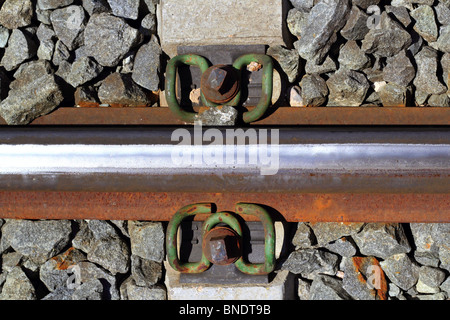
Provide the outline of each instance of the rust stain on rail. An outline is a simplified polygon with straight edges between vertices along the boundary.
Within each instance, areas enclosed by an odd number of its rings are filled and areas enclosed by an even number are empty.
[[[267,208],[277,218],[291,222],[305,221],[314,222],[410,222],[450,222],[450,195],[446,194],[316,194],[278,193],[202,193],[176,192],[172,193],[130,192],[58,192],[30,191],[1,191],[0,196],[0,218],[27,219],[84,219],[169,221],[176,211],[186,205],[195,203],[206,202],[214,203],[219,211],[233,211],[236,203],[241,202],[260,204]],[[204,220],[208,215],[197,215],[196,220]],[[250,216],[245,218],[250,221],[255,219]]]
[[[264,117],[251,125],[448,125],[450,121],[450,108],[438,107],[407,107],[403,108],[393,107],[319,107],[315,108],[269,107]],[[32,125],[185,125],[183,121],[177,119],[168,108],[162,107],[94,108],[62,107],[47,115],[33,120]],[[202,107],[195,107],[194,111],[198,112]],[[249,106],[246,110],[250,111],[255,108]],[[0,124],[6,124],[0,117]]]

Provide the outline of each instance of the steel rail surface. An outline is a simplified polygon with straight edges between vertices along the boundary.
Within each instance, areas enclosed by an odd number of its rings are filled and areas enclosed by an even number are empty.
[[[0,191],[85,191],[108,192],[134,192],[283,193],[409,193],[442,194],[450,193],[450,133],[448,128],[279,128],[277,142],[271,135],[274,129],[254,129],[260,139],[266,131],[268,138],[267,144],[243,142],[229,146],[215,145],[203,141],[201,145],[179,145],[179,139],[172,140],[176,127],[0,127]],[[262,175],[262,170],[267,163],[259,155],[254,162],[248,160],[253,156],[265,153],[269,147],[277,167],[276,173]],[[230,151],[234,161],[212,162],[205,161],[205,155]],[[184,154],[203,155],[200,161],[174,161],[174,155]],[[227,127],[213,131],[226,137]],[[182,129],[194,137],[196,128]],[[237,160],[240,153],[248,159],[241,163]],[[204,138],[206,127],[199,134]],[[242,128],[244,134],[248,134],[248,128]]]

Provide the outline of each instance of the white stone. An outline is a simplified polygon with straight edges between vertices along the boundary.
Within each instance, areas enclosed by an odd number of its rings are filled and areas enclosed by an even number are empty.
[[[167,289],[168,300],[185,300],[187,296],[189,300],[278,300],[284,300],[293,299],[292,285],[294,281],[293,276],[287,270],[279,271],[271,282],[267,284],[188,284],[179,282],[180,274],[171,267],[166,260],[164,262],[166,272],[165,281],[165,285]]]
[[[175,56],[179,45],[212,45],[225,44],[230,45],[249,44],[286,45],[288,41],[288,32],[284,22],[287,14],[289,1],[285,0],[268,1],[264,0],[242,1],[202,0],[161,0],[157,8],[158,34],[160,36],[162,49],[171,57]]]

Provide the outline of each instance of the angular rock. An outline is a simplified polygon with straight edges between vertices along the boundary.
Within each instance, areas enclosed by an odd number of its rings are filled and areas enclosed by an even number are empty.
[[[409,12],[405,7],[387,6],[386,5],[385,9],[387,13],[391,14],[401,22],[405,28],[409,27],[412,21]]]
[[[11,253],[6,253],[1,256],[1,262],[2,260],[1,269],[3,271],[9,272],[15,267],[20,266],[20,264],[23,258],[23,255],[17,252],[9,252]]]
[[[79,250],[72,247],[67,250],[67,251],[48,260],[41,266],[39,272],[39,276],[40,280],[44,283],[48,290],[52,292],[56,290],[61,287],[67,287],[69,281],[68,281],[74,271],[74,267],[80,262],[86,260],[86,255]]]
[[[71,223],[67,220],[39,220],[35,221],[25,220],[9,220],[2,228],[2,236],[10,245],[14,250],[28,257],[37,262],[44,262],[49,258],[57,254],[68,244],[71,231]]]
[[[425,266],[438,267],[440,262],[439,260],[439,256],[438,252],[428,252],[414,251],[414,259],[420,264]]]
[[[317,222],[315,223],[310,223],[310,226],[313,230],[315,237],[316,235],[318,245],[322,246],[332,241],[334,241],[344,236],[350,236],[359,232],[364,225],[364,223],[351,223],[329,222]]]
[[[142,87],[152,91],[157,91],[159,88],[160,57],[162,51],[159,45],[155,41],[151,41],[146,44],[142,45],[137,52],[134,60],[134,64],[132,76],[133,80]]]
[[[377,5],[380,1],[381,0],[352,0],[352,3],[357,6],[361,8],[366,10],[369,6],[373,5]]]
[[[414,286],[417,282],[419,277],[419,266],[413,262],[411,260],[405,253],[401,253],[389,257],[380,263],[380,264],[388,279],[399,287],[404,290],[408,290]]]
[[[310,291],[311,283],[308,281],[303,280],[300,278],[298,278],[298,286],[297,293],[300,300],[310,300]]]
[[[128,19],[136,20],[138,18],[140,1],[130,0],[107,0],[111,8],[113,14],[116,16]]]
[[[8,41],[8,45],[5,50],[3,57],[0,63],[7,71],[11,71],[17,68],[20,64],[29,59],[35,56],[37,51],[37,46],[36,44],[27,33],[18,29],[14,29],[11,34]]]
[[[336,240],[336,241],[326,244],[324,247],[330,251],[345,257],[351,257],[355,255],[357,251],[356,247],[353,243],[350,237],[343,237],[341,238]]]
[[[52,61],[54,65],[59,66],[63,61],[67,62],[72,59],[72,55],[71,53],[65,44],[60,40],[59,39],[56,43],[54,50],[53,55]]]
[[[435,95],[431,95],[428,100],[427,102],[429,106],[434,107],[450,107],[450,99],[448,94],[446,92],[445,94]]]
[[[94,14],[89,20],[84,32],[84,41],[86,48],[87,55],[92,57],[99,63],[104,66],[111,67],[117,66],[119,62],[130,50],[133,47],[141,41],[141,37],[139,31],[129,26],[122,18],[116,17],[106,13],[99,14]],[[104,49],[108,47],[108,51]]]
[[[345,259],[344,266],[343,288],[356,300],[387,300],[387,281],[377,259],[373,257],[353,257],[351,258]]]
[[[418,33],[413,30],[411,32],[412,42],[410,46],[408,47],[407,52],[409,52],[411,56],[415,56],[422,48],[424,44],[424,40],[423,39]]]
[[[301,97],[301,88],[298,86],[293,86],[288,90],[289,94],[289,105],[292,107],[304,107],[303,101]]]
[[[436,24],[436,20],[433,8],[427,5],[421,5],[415,9],[410,13],[411,17],[415,19],[414,30],[418,33],[428,42],[433,42],[437,40],[438,34],[438,28]]]
[[[146,36],[151,36],[151,35],[156,33],[156,16],[153,14],[149,13],[142,19],[141,24],[140,32],[144,34]]]
[[[449,247],[444,245],[439,248],[439,257],[440,263],[439,267],[443,269],[445,269],[450,272],[450,249]]]
[[[8,41],[10,35],[10,30],[2,26],[0,26],[0,48],[5,48],[8,42]]]
[[[117,287],[117,283],[116,278],[104,270],[97,266],[93,263],[89,262],[81,262],[76,265],[79,266],[79,270],[80,280],[81,284],[85,283],[91,280],[96,279],[103,280],[102,283],[104,283],[103,298],[105,300],[119,300],[120,296]]]
[[[236,124],[237,116],[238,118],[238,113],[237,109],[232,106],[226,106],[225,106],[203,110],[197,114],[194,121],[203,125],[210,126],[232,126]]]
[[[352,300],[351,296],[344,290],[342,285],[342,281],[333,277],[325,275],[317,275],[311,284],[309,298],[311,300]]]
[[[70,289],[66,287],[58,287],[55,291],[51,292],[45,296],[42,300],[72,300],[72,294],[73,296],[74,289]]]
[[[135,280],[131,277],[130,277],[124,281],[120,287],[121,299],[124,300],[167,300],[167,293],[165,288],[160,285],[156,285],[148,287],[144,287],[136,285]]]
[[[73,3],[75,1],[73,0],[37,0],[37,5],[38,5],[40,9],[44,10],[55,9],[61,7],[65,7]]]
[[[413,82],[416,87],[416,89],[425,92],[429,94],[442,94],[447,91],[447,87],[441,83],[437,76],[438,64],[438,58],[437,51],[432,48],[427,46],[422,49],[415,57],[416,62],[417,66],[417,72],[416,77]]]
[[[355,41],[351,40],[346,43],[341,49],[339,53],[338,62],[339,60],[340,65],[351,70],[355,70],[358,71],[370,67],[371,62],[368,56],[363,52]]]
[[[77,88],[74,95],[75,103],[77,107],[96,107],[100,104],[99,103],[96,90],[93,86],[82,86]]]
[[[58,38],[66,45],[69,50],[73,50],[83,44],[84,40],[83,31],[84,33],[85,26],[87,19],[85,12],[82,6],[72,5],[64,8],[54,10],[51,14],[50,17],[53,27]]]
[[[150,260],[143,259],[135,255],[131,255],[131,273],[135,282],[139,286],[145,286],[149,287],[155,284],[161,280],[162,272],[162,263]]]
[[[393,255],[404,253],[408,253],[411,249],[407,239],[403,228],[401,224],[367,223],[362,231],[352,236],[361,252],[363,255],[379,257],[380,258],[385,259]]]
[[[72,295],[72,300],[101,300],[103,299],[104,289],[103,285],[99,279],[93,279],[81,284],[77,289],[75,289]]]
[[[327,56],[322,64],[318,65],[315,64],[311,62],[312,60],[307,61],[305,65],[305,72],[309,74],[313,74],[315,73],[320,74],[332,72],[337,70],[337,65],[336,63],[331,57]]]
[[[447,299],[447,295],[445,293],[441,292],[438,293],[429,295],[417,295],[416,298],[420,300],[445,300]]]
[[[313,279],[318,274],[335,275],[337,270],[338,256],[334,254],[318,249],[313,249],[308,248],[297,250],[291,253],[286,261],[282,264],[281,269],[284,270],[289,270],[291,273],[298,274],[307,279]]]
[[[446,277],[448,278],[440,285],[440,289],[445,292],[446,292],[449,297],[450,295],[450,277]]]
[[[360,106],[365,99],[370,86],[364,74],[356,71],[345,69],[339,69],[337,72],[330,76],[326,82],[329,90],[328,106]]]
[[[33,14],[33,5],[32,1],[28,0],[6,0],[3,4],[0,11],[0,24],[9,29],[15,29],[28,26],[30,25],[32,20]]]
[[[51,74],[40,74],[32,81],[23,85],[15,89],[10,90],[8,97],[0,103],[0,114],[7,123],[11,125],[28,124],[36,118],[49,113],[59,106],[59,105],[63,100],[63,96],[60,88],[56,81],[55,76]],[[33,92],[34,94],[30,96],[29,92]],[[15,80],[11,85],[12,87],[15,83]]]
[[[161,223],[153,222],[129,221],[128,224],[128,229],[130,236],[132,254],[136,255],[144,259],[158,262],[162,262],[164,258],[164,242],[165,236],[162,225]]]
[[[309,12],[312,8],[314,5],[316,1],[312,0],[290,0],[291,3],[294,8],[307,12]]]
[[[391,82],[399,85],[405,87],[409,85],[414,79],[416,74],[415,69],[410,59],[406,55],[405,51],[401,51],[401,52],[394,56],[387,59],[387,64],[383,70],[383,77],[384,81]]]
[[[71,71],[67,77],[66,80],[69,84],[75,88],[82,85],[98,76],[103,69],[104,68],[100,65],[93,59],[89,57],[82,57],[74,62],[71,67]]]
[[[36,6],[36,17],[38,21],[42,23],[47,25],[51,25],[50,15],[52,10],[43,10],[38,7],[40,6]]]
[[[306,27],[307,25],[308,18],[309,12],[302,11],[295,8],[290,10],[289,11],[286,20],[288,28],[291,34],[299,38],[301,37],[302,33]]]
[[[333,44],[337,39],[337,34],[344,25],[351,8],[348,0],[331,0],[317,3],[312,9],[308,17],[308,21],[302,37],[299,39],[298,48],[299,55],[306,60],[311,60],[315,64],[321,64]]]
[[[445,5],[443,2],[439,2],[435,7],[434,5],[434,9],[436,13],[436,17],[438,21],[442,26],[446,26],[450,25],[450,6]]]
[[[101,102],[113,106],[124,106],[122,107],[131,106],[147,106],[152,103],[146,93],[134,82],[129,74],[111,73],[102,83],[98,91],[98,96]]]
[[[296,80],[299,70],[299,63],[300,61],[298,53],[295,49],[291,50],[285,48],[281,46],[272,46],[267,50],[267,54],[276,60],[277,60],[281,68],[288,77],[288,82],[292,83]]]
[[[297,227],[296,231],[292,240],[292,244],[297,247],[296,248],[296,249],[301,248],[307,248],[312,246],[315,242],[315,238],[313,233],[311,229],[307,224],[300,222]]]
[[[439,37],[435,43],[435,45],[440,51],[447,52],[447,53],[450,52],[450,25],[448,25],[446,26],[441,28]]]
[[[302,79],[300,83],[301,91],[301,95],[304,106],[311,107],[317,107],[322,105],[326,103],[328,93],[328,89],[325,80],[317,74],[311,74],[313,75],[306,74]]]
[[[82,0],[82,3],[83,7],[91,17],[93,14],[97,14],[106,12],[110,12],[111,10],[107,1],[105,0]]]
[[[15,267],[8,273],[0,295],[0,300],[36,300],[36,294],[35,289],[33,285],[29,279],[20,267]]]
[[[405,107],[411,105],[412,95],[412,91],[411,87],[407,87],[394,83],[387,83],[386,85],[382,86],[378,92],[377,92],[379,96],[383,106],[388,107]]]
[[[437,293],[440,291],[439,287],[445,279],[446,275],[444,271],[440,269],[426,266],[421,266],[419,272],[419,278],[416,287],[417,291],[421,293]]]
[[[357,7],[358,6],[353,5],[350,13],[348,17],[345,25],[340,32],[343,37],[348,40],[362,40],[366,35],[369,31],[367,24],[369,17],[364,11]]]
[[[114,275],[117,273],[125,273],[129,270],[130,254],[127,244],[120,237],[112,226],[105,221],[95,220],[89,220],[87,226],[89,229],[90,233],[86,231],[86,227],[80,230],[81,234],[87,235],[86,242],[80,245],[79,240],[80,238],[75,237],[73,243],[75,247],[82,247],[87,253],[87,259],[92,262],[97,263],[109,271]]]
[[[411,35],[397,22],[391,19],[387,13],[385,12],[381,13],[380,27],[378,28],[371,29],[363,39],[361,49],[369,54],[373,54],[380,57],[390,57],[395,55],[404,49],[408,48],[412,42]]]

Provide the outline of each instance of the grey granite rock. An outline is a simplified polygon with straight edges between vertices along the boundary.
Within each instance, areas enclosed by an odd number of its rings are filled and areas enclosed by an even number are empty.
[[[0,24],[9,29],[15,29],[28,26],[32,23],[33,14],[34,6],[32,0],[5,0],[0,10]]]
[[[65,7],[73,3],[75,1],[73,0],[37,0],[37,5],[38,5],[40,9],[44,10],[55,9],[61,7]]]
[[[315,237],[316,235],[318,245],[322,246],[328,243],[336,240],[344,236],[349,236],[355,234],[360,231],[364,224],[365,223],[351,223],[329,222],[318,222],[314,223],[310,223],[310,226],[313,230]]]
[[[129,52],[131,48],[137,45],[141,40],[141,36],[138,30],[128,25],[122,18],[116,17],[106,13],[92,15],[84,31],[84,41],[86,48],[87,55],[91,56],[99,63],[104,66],[111,67],[117,66],[121,59]],[[103,49],[108,47],[108,50]]]
[[[327,244],[324,247],[330,251],[344,257],[350,257],[355,255],[357,251],[357,249],[352,240],[350,237],[345,237],[345,236],[341,238]]]
[[[7,274],[5,283],[0,294],[0,300],[36,300],[36,292],[34,287],[30,280],[26,275],[23,270],[19,267],[15,267]]]
[[[70,289],[64,286],[62,287],[58,287],[55,291],[51,292],[41,299],[44,300],[72,300],[72,296],[74,291],[74,289]]]
[[[415,56],[417,67],[417,73],[413,83],[418,90],[425,92],[429,94],[442,94],[447,91],[447,87],[443,84],[442,84],[437,76],[438,64],[438,55],[437,51],[430,47],[426,46]]]
[[[98,90],[98,96],[101,102],[112,106],[117,105],[124,106],[147,106],[150,104],[150,100],[146,92],[133,81],[130,74],[116,73],[111,74],[104,80]]]
[[[311,282],[300,278],[298,278],[298,280],[297,293],[300,300],[310,300],[310,292]]]
[[[371,66],[371,61],[369,57],[362,51],[358,45],[355,40],[349,40],[340,50],[338,60],[341,66],[353,70],[359,71],[367,68]]]
[[[104,288],[102,282],[98,279],[93,279],[81,284],[80,286],[75,289],[72,295],[72,300],[103,300],[104,290]]]
[[[308,248],[312,246],[315,242],[315,238],[311,228],[310,228],[308,224],[301,222],[299,222],[297,226],[297,227],[296,231],[292,240],[292,244],[297,248],[295,249],[302,248]]]
[[[340,32],[343,37],[348,40],[362,40],[366,35],[369,31],[368,25],[367,20],[368,22],[369,17],[366,13],[357,6],[353,5],[350,13],[348,17],[345,25]]]
[[[146,36],[151,36],[151,35],[156,33],[156,26],[157,28],[156,21],[156,16],[153,14],[149,13],[142,19],[141,23],[140,32],[144,34]]]
[[[325,275],[317,275],[311,284],[309,298],[311,300],[352,300],[351,296],[344,290],[342,285],[342,281],[333,277]]]
[[[360,106],[365,99],[370,86],[364,74],[356,71],[340,68],[337,72],[330,76],[326,82],[329,90],[328,106]]]
[[[393,83],[388,83],[380,88],[381,89],[377,92],[379,96],[383,106],[388,107],[405,107],[411,105],[412,95],[412,88],[400,85],[396,83],[392,82]]]
[[[238,117],[238,113],[237,109],[232,106],[225,105],[221,107],[215,108],[217,107],[208,108],[197,114],[194,121],[203,125],[210,126],[231,126],[235,125]]]
[[[147,260],[135,255],[131,255],[131,273],[135,282],[139,286],[145,286],[149,287],[155,284],[161,280],[162,270],[162,263],[150,260]]]
[[[134,62],[132,77],[133,80],[142,87],[152,91],[157,91],[159,88],[160,57],[162,51],[158,43],[154,41],[149,41],[148,43],[141,46],[137,52],[135,57]]]
[[[53,27],[58,38],[60,40],[66,45],[69,50],[73,50],[75,49],[84,43],[84,32],[86,24],[87,18],[84,10],[82,6],[72,5],[64,8],[54,10],[51,14],[50,17]]]
[[[86,260],[86,255],[82,252],[72,247],[65,252],[52,258],[48,260],[40,267],[39,272],[39,278],[45,285],[50,292],[54,291],[61,287],[66,287],[71,281],[69,279],[74,272],[74,266],[80,262]]]
[[[410,13],[411,17],[415,20],[414,29],[419,34],[428,42],[433,42],[437,40],[438,34],[438,28],[436,24],[436,20],[434,11],[431,6],[425,5],[420,5]]]
[[[289,83],[293,83],[297,79],[299,71],[300,59],[298,53],[295,49],[289,50],[280,45],[272,46],[267,50],[267,54],[273,58],[278,61],[282,70],[287,75]]]
[[[25,220],[9,220],[2,228],[2,236],[10,245],[14,250],[40,263],[44,262],[49,258],[57,254],[68,244],[71,231],[71,223],[67,220],[39,220],[35,221]]]
[[[337,65],[335,61],[329,56],[327,56],[322,64],[317,65],[312,62],[312,60],[308,60],[305,65],[305,72],[309,74],[315,74],[313,73],[322,74],[332,72],[337,70]]]
[[[385,9],[387,13],[391,14],[398,20],[402,23],[405,28],[409,27],[409,26],[412,22],[411,17],[408,10],[406,7],[398,6],[400,7],[392,6],[386,6]]]
[[[325,104],[326,100],[327,100],[328,90],[325,80],[317,74],[306,74],[302,79],[300,83],[301,91],[301,95],[304,106],[311,107],[317,107]]]
[[[132,254],[136,255],[144,259],[160,262],[164,259],[164,242],[165,236],[162,225],[162,223],[154,222],[128,221],[128,229],[130,236]]]
[[[378,5],[380,1],[381,0],[352,0],[352,3],[357,6],[363,9],[367,9],[368,8],[372,5]]]
[[[55,45],[52,59],[52,63],[56,66],[59,66],[63,61],[68,62],[73,59],[72,58],[72,54],[64,43],[60,40],[58,40]]]
[[[380,258],[385,259],[393,255],[404,253],[408,253],[411,249],[407,239],[403,228],[401,224],[368,223],[362,231],[352,236],[361,252],[363,255],[379,257]]]
[[[0,48],[5,48],[7,45],[10,34],[10,30],[2,26],[0,26]]]
[[[308,17],[308,21],[302,37],[299,39],[298,48],[299,55],[306,60],[311,60],[315,64],[321,64],[325,58],[334,42],[337,40],[337,33],[344,27],[347,17],[350,12],[351,7],[348,0],[330,0],[317,3],[312,9]]]
[[[82,284],[94,279],[99,279],[103,283],[105,283],[104,287],[103,296],[103,300],[119,300],[120,296],[119,292],[117,288],[117,282],[116,278],[103,269],[99,267],[93,263],[89,262],[81,262],[76,265],[80,267],[79,268],[80,283]]]
[[[116,16],[128,19],[136,20],[138,18],[140,1],[132,0],[107,0],[111,8],[113,14]]]
[[[419,277],[419,266],[410,259],[405,253],[401,253],[389,257],[380,263],[380,264],[388,279],[399,287],[404,290],[408,290],[414,286],[417,282]]]
[[[369,54],[373,54],[380,57],[390,57],[395,55],[404,49],[408,48],[412,42],[411,35],[405,30],[401,24],[391,19],[387,13],[383,12],[381,15],[380,28],[374,28],[369,31],[363,40],[362,43],[361,49]]]
[[[33,39],[25,32],[19,29],[14,29],[11,34],[8,41],[8,45],[5,49],[0,65],[4,67],[7,71],[11,71],[17,68],[20,64],[29,59],[35,56],[37,52],[37,46]]]
[[[106,12],[110,12],[111,10],[107,1],[108,0],[82,0],[82,4],[87,13],[91,16],[94,14],[102,13]]]
[[[439,287],[445,279],[446,275],[444,271],[438,268],[431,267],[427,266],[422,266],[419,270],[419,278],[416,287],[417,291],[421,293],[437,293],[440,291]]]
[[[304,249],[299,249],[291,253],[286,261],[282,264],[281,269],[284,270],[289,270],[291,273],[298,274],[307,279],[313,279],[318,274],[335,275],[337,270],[338,256],[320,249],[315,249],[308,248]]]
[[[429,106],[434,107],[450,107],[450,98],[447,92],[443,94],[437,95],[431,95],[428,100],[427,102]]]
[[[446,25],[448,26],[443,27],[440,29],[439,36],[436,42],[435,41],[435,45],[440,51],[449,53],[450,51],[450,25]]]
[[[103,69],[103,67],[96,62],[93,58],[87,57],[82,57],[74,62],[71,67],[71,71],[67,77],[66,80],[69,84],[75,88],[86,83],[87,82],[92,80],[100,74]]]
[[[8,252],[10,253],[6,253],[1,256],[1,270],[4,272],[10,272],[15,267],[20,266],[21,263],[24,257],[21,253],[17,252]]]
[[[161,285],[147,286],[138,286],[131,276],[122,283],[120,287],[121,299],[124,300],[167,300],[167,295],[166,288]]]
[[[450,25],[450,6],[445,5],[443,2],[439,2],[435,7],[434,5],[434,9],[436,13],[436,17],[438,21],[442,26],[446,26]]]
[[[309,12],[302,11],[298,9],[294,8],[290,10],[289,11],[286,20],[287,26],[291,34],[299,38],[302,36],[302,33],[305,29],[307,25],[308,20]]]
[[[290,0],[290,2],[294,8],[307,12],[310,11],[317,1],[313,0]]]
[[[387,63],[383,71],[383,77],[384,81],[391,82],[405,87],[409,85],[414,79],[416,74],[415,68],[410,59],[406,54],[405,51],[401,51],[401,52],[394,56],[387,59]]]

